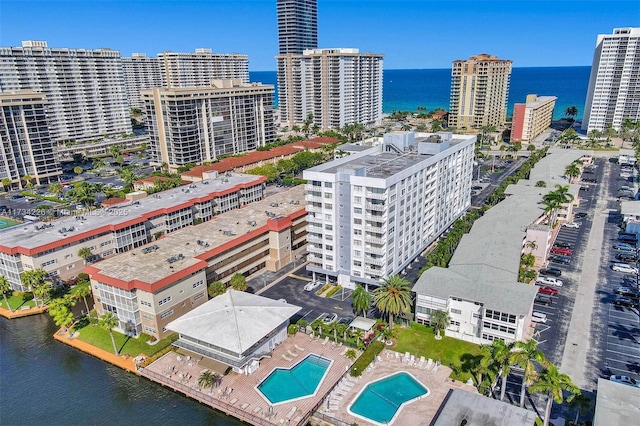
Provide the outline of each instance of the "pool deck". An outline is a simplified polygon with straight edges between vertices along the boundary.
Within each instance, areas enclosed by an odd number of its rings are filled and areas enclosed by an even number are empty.
[[[354,402],[356,397],[367,384],[389,375],[404,371],[409,373],[422,384],[428,388],[430,393],[405,405],[392,423],[398,425],[427,425],[435,416],[450,389],[455,389],[459,388],[472,393],[477,393],[475,387],[450,379],[451,368],[440,365],[435,373],[432,369],[427,370],[424,365],[420,368],[402,362],[403,354],[397,359],[395,351],[385,350],[378,356],[382,359],[375,362],[375,367],[366,371],[358,378],[347,377],[349,381],[355,384],[345,392],[339,394],[337,389],[326,399],[319,411],[327,421],[329,416],[347,424],[376,425],[376,423],[368,422],[362,418],[351,415],[348,411],[348,407]]]
[[[274,350],[271,358],[261,359],[259,369],[251,375],[243,375],[232,372],[222,378],[222,383],[216,388],[201,390],[197,383],[199,375],[207,368],[199,364],[200,359],[194,358],[188,359],[175,352],[170,352],[146,367],[139,370],[140,374],[154,381],[171,388],[229,415],[255,425],[301,425],[305,423],[354,362],[341,354],[347,349],[343,346],[334,346],[330,341],[323,346],[324,340],[310,340],[310,336],[300,333],[288,338]],[[311,353],[324,357],[333,361],[315,396],[275,405],[270,415],[270,403],[256,390],[256,386],[266,378],[274,368],[282,367],[289,368]],[[288,351],[296,353],[297,357],[291,356]],[[295,345],[306,350],[298,351]],[[291,361],[285,360],[282,355],[287,356]],[[228,394],[229,389],[233,390]]]

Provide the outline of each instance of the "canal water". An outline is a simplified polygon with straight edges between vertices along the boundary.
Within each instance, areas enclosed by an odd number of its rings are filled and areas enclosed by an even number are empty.
[[[9,321],[0,317],[0,424],[4,426],[27,425],[202,425],[237,426],[244,424],[161,386],[99,360],[56,341],[51,337],[57,329],[48,315],[38,315]]]

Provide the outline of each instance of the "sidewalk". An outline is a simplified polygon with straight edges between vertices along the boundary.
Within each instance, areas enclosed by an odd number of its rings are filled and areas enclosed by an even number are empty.
[[[117,366],[125,370],[133,373],[139,375],[132,357],[117,356],[110,352],[105,351],[82,341],[76,338],[70,338],[67,332],[61,330],[60,328],[53,336],[55,340],[68,345],[83,352],[87,353],[107,362]]]
[[[307,263],[306,259],[298,259],[276,271],[269,271],[265,269],[247,280],[248,289],[251,289],[253,294],[260,294],[275,281],[279,281],[301,266]]]

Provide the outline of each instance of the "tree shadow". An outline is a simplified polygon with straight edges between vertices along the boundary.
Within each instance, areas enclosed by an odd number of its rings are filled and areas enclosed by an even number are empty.
[[[475,372],[483,357],[482,355],[474,355],[470,353],[465,353],[460,356],[460,362],[461,368],[463,372],[467,372],[475,376]]]
[[[131,336],[127,335],[125,339],[125,340],[121,346],[118,350],[118,353],[122,353],[123,350],[126,345],[131,338]]]

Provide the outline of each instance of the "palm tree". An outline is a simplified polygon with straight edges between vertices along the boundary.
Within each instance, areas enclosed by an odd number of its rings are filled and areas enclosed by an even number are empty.
[[[352,294],[352,305],[356,313],[361,312],[366,319],[367,312],[371,305],[371,294],[364,289],[360,284],[358,284]]]
[[[74,320],[74,315],[66,306],[62,305],[53,311],[50,311],[53,317],[54,322],[57,326],[65,329],[69,333],[69,337],[72,337],[73,334],[71,326]]]
[[[544,180],[540,180],[536,182],[535,187],[546,187],[546,182]]]
[[[492,355],[490,346],[483,345],[480,350],[480,358],[478,363],[475,368],[477,386],[479,389],[484,387],[483,384],[483,379],[487,375],[492,372],[493,362]]]
[[[529,240],[525,242],[525,247],[530,248],[529,253],[531,253],[539,247],[536,241],[535,240],[531,241]]]
[[[115,355],[119,355],[119,352],[117,348],[113,334],[113,330],[119,323],[117,316],[110,312],[104,312],[99,318],[98,325],[103,329],[108,331],[110,335]]]
[[[56,198],[59,197],[62,192],[62,185],[59,183],[53,183],[49,185],[49,192],[51,192]]]
[[[219,281],[214,281],[209,285],[208,290],[209,297],[213,298],[214,297],[218,296],[225,293],[227,288],[227,286],[223,283]]]
[[[356,339],[356,346],[359,347],[360,345],[360,343],[364,336],[364,332],[363,330],[359,328],[355,328],[351,333],[352,337]]]
[[[379,287],[374,292],[373,300],[377,308],[383,313],[388,314],[389,318],[389,328],[393,330],[393,316],[409,311],[412,303],[411,298],[411,292],[408,281],[397,275],[393,275],[383,281]]]
[[[11,290],[11,286],[9,280],[3,275],[4,276],[0,276],[0,294],[1,292],[3,297],[6,305],[10,312],[14,312],[9,304],[6,294]]]
[[[208,387],[210,390],[209,392],[211,395],[213,386],[216,382],[216,378],[214,374],[208,370],[204,370],[198,379],[198,386],[203,389],[207,389]]]
[[[592,129],[588,134],[589,140],[589,144],[593,147],[598,146],[600,142],[600,139],[603,135],[603,133],[597,129]]]
[[[499,370],[499,373],[502,379],[500,400],[502,401],[504,398],[506,387],[506,383],[507,377],[510,373],[510,369],[513,364],[511,355],[514,348],[514,343],[506,343],[501,340],[493,340],[491,348],[491,356]]]
[[[574,120],[573,116],[574,117],[578,114],[578,110],[576,106],[570,106],[565,109],[565,116],[568,116],[572,122]]]
[[[248,287],[247,283],[246,282],[246,278],[243,274],[237,273],[235,273],[230,280],[230,285],[234,290],[241,291],[245,291]]]
[[[34,299],[36,294],[35,290],[40,287],[44,285],[46,273],[43,269],[39,268],[40,269],[31,270],[23,272],[20,277],[23,284],[27,288],[34,293]],[[37,299],[35,299],[36,307],[38,307]]]
[[[574,163],[572,163],[565,167],[565,175],[569,177],[569,181],[572,182],[573,180],[581,175],[581,171],[579,166]]]
[[[85,262],[86,263],[88,258],[94,255],[92,253],[90,248],[86,247],[82,247],[78,252],[78,256],[82,258]]]
[[[512,351],[510,359],[510,364],[520,366],[524,371],[520,397],[520,407],[523,407],[524,403],[526,386],[530,384],[535,374],[535,363],[542,365],[548,365],[543,353],[537,347],[537,342],[532,339],[525,342],[521,341],[515,342],[513,351]]]
[[[445,329],[449,325],[451,320],[448,311],[437,310],[432,312],[430,316],[430,322],[436,331],[436,339],[441,339],[440,331]]]
[[[30,189],[33,185],[33,177],[30,175],[28,174],[24,174],[26,175],[22,176],[22,180],[25,184],[26,187]]]
[[[5,177],[0,181],[4,191],[7,191],[7,187],[10,187],[12,183],[12,180],[9,178]]]
[[[545,409],[544,422],[544,426],[548,426],[549,422],[550,412],[553,400],[560,405],[564,400],[563,390],[572,394],[567,398],[567,402],[571,402],[575,396],[581,392],[572,382],[569,376],[558,371],[557,366],[549,365],[536,376],[535,382],[530,388],[531,393],[545,393],[547,396],[547,404]]]
[[[77,173],[75,174],[79,175],[85,170],[80,166],[75,166],[73,169],[74,173]]]
[[[607,124],[603,132],[603,135],[606,139],[606,145],[609,146],[612,138],[617,137],[618,133],[616,129],[614,128],[613,128],[612,124]]]
[[[92,294],[91,288],[90,285],[81,285],[83,286],[78,286],[78,287],[75,292],[75,295],[82,298],[84,302],[86,308],[87,316],[90,310],[88,306],[87,300],[86,298]]]
[[[579,418],[582,413],[587,412],[591,409],[593,401],[590,397],[581,392],[576,394],[569,404],[570,409],[576,411],[576,416],[573,424],[578,424]]]

